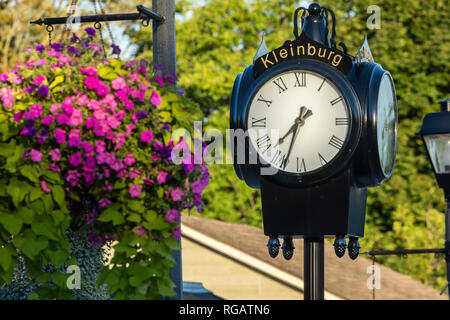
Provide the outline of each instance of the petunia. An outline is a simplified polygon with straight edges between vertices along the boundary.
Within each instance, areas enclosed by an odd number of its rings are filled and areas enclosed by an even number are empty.
[[[43,85],[38,88],[38,93],[39,93],[41,97],[47,97],[49,94],[49,87],[47,85]]]
[[[30,154],[32,161],[36,162],[40,162],[42,159],[42,153],[40,151],[33,149],[32,149],[29,154]]]
[[[52,160],[56,162],[60,161],[61,157],[61,153],[59,149],[56,148],[52,150],[49,153],[49,154]]]
[[[69,162],[72,166],[76,167],[80,165],[82,162],[82,158],[80,153],[78,152],[69,157]]]
[[[141,225],[140,224],[137,228],[136,232],[138,236],[147,235],[149,234],[149,231],[146,229]]]
[[[167,181],[168,173],[164,171],[159,171],[157,178],[158,183],[161,184],[165,183]]]
[[[53,116],[49,115],[43,118],[42,119],[41,123],[45,125],[50,126],[55,120],[55,118]]]
[[[99,200],[99,207],[102,209],[107,207],[111,204],[113,203],[107,198],[103,198]]]
[[[45,79],[45,76],[41,75],[41,76],[36,77],[33,81],[32,83],[37,86],[41,84]]]
[[[81,139],[79,137],[75,136],[70,136],[68,141],[68,145],[71,147],[79,147],[81,144]]]
[[[131,198],[135,198],[140,196],[141,195],[142,187],[138,185],[133,184],[129,189],[129,191]]]
[[[111,83],[114,90],[118,90],[122,89],[126,86],[126,82],[125,81],[122,77],[117,77],[119,78],[113,79]]]
[[[124,159],[124,161],[125,165],[130,166],[131,166],[136,162],[134,154],[130,153],[132,154],[127,154]]]
[[[183,197],[184,193],[178,188],[177,188],[171,192],[172,199],[177,202],[177,201],[181,201]]]
[[[60,126],[64,125],[69,124],[70,120],[70,117],[67,115],[63,113],[58,116],[57,121],[58,125]]]
[[[96,33],[96,30],[94,28],[90,27],[86,28],[85,27],[85,32],[90,36],[95,37]]]
[[[76,186],[80,177],[80,175],[78,171],[76,170],[69,170],[66,175],[65,178],[66,181],[72,186]]]
[[[66,142],[66,133],[63,129],[59,129],[59,128],[55,130],[54,137],[55,138],[57,143],[60,144]]]
[[[134,103],[131,101],[127,99],[128,100],[126,100],[123,102],[126,109],[128,110],[132,110],[134,107]]]
[[[98,79],[91,76],[88,76],[88,77],[84,79],[84,83],[89,90],[93,90],[98,88],[99,84],[101,83]]]
[[[147,130],[149,131],[145,131],[141,133],[141,139],[143,142],[150,143],[153,139],[153,134],[151,130]]]
[[[42,44],[40,44],[36,46],[35,49],[37,52],[42,53],[44,50],[45,52],[45,46]]]
[[[97,94],[101,96],[104,96],[108,94],[110,90],[108,86],[104,84],[99,84],[97,88]]]
[[[158,85],[163,86],[164,86],[164,81],[163,77],[159,76],[156,76],[155,79],[158,84]]]
[[[177,239],[179,239],[181,236],[181,230],[179,225],[175,227],[172,232],[173,236]]]
[[[172,209],[168,209],[165,216],[166,221],[170,222],[168,223],[172,223],[179,220],[179,214],[178,210]]]
[[[155,106],[159,106],[161,103],[161,97],[154,91],[152,91],[150,99],[150,102]]]

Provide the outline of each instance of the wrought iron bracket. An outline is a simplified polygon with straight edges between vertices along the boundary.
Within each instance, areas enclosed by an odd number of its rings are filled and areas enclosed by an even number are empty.
[[[41,18],[34,21],[30,21],[30,24],[46,25],[63,24],[69,23],[68,22],[69,17],[72,21],[76,21],[80,23],[87,23],[109,21],[122,21],[143,20],[144,25],[148,26],[150,20],[154,20],[157,23],[162,23],[165,21],[165,17],[141,5],[136,6],[138,13],[112,14],[93,15],[83,16],[55,17],[56,18]]]

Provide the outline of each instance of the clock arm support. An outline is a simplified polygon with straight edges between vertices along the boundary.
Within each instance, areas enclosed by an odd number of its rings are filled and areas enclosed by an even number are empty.
[[[283,187],[272,182],[269,176],[260,176],[264,232],[268,236],[299,236],[305,238],[309,238],[329,236],[342,236],[363,237],[367,192],[367,188],[359,188],[354,185],[354,180],[350,169],[347,169],[335,178],[316,186],[296,188]]]

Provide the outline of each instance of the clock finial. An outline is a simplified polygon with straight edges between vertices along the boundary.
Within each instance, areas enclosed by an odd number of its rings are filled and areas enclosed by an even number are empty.
[[[363,43],[355,56],[355,62],[358,64],[362,64],[372,62],[374,62],[374,59],[371,52],[368,42],[367,38],[367,34],[366,32]]]
[[[266,55],[269,51],[268,50],[265,41],[265,31],[262,31],[262,39],[260,45],[256,54],[254,57],[253,62],[253,63],[257,62],[255,61],[262,56]]]

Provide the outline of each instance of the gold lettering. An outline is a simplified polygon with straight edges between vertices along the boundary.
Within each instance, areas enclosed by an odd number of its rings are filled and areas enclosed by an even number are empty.
[[[327,59],[330,60],[331,55],[335,53],[332,51],[330,51],[330,52]]]
[[[285,59],[288,55],[288,53],[286,49],[281,49],[283,50],[280,50],[279,54],[281,58]]]
[[[291,56],[293,57],[294,56],[293,52],[293,48],[291,43],[290,48]]]
[[[316,51],[316,49],[312,44],[312,47],[310,43],[308,43],[308,55],[311,56],[315,55]],[[311,49],[313,49],[313,53],[311,53]]]
[[[268,67],[267,63],[270,63],[271,65],[275,64],[273,62],[269,60],[268,55],[270,54],[266,54],[265,59],[263,58],[265,57],[261,57],[261,60],[267,70]]]
[[[325,58],[326,54],[326,50],[328,49],[325,48],[319,48],[318,53],[318,57],[323,58]],[[323,50],[323,54],[321,54],[321,50]]]
[[[304,46],[297,46],[297,54],[299,57],[300,53],[300,47],[302,50],[302,55],[305,55],[305,50]]]
[[[342,59],[342,56],[340,55],[335,55],[332,62],[332,65],[336,67],[337,66],[338,66]],[[338,62],[337,60],[338,58]]]
[[[272,52],[276,62],[278,63],[278,60],[276,56],[275,51]]]

